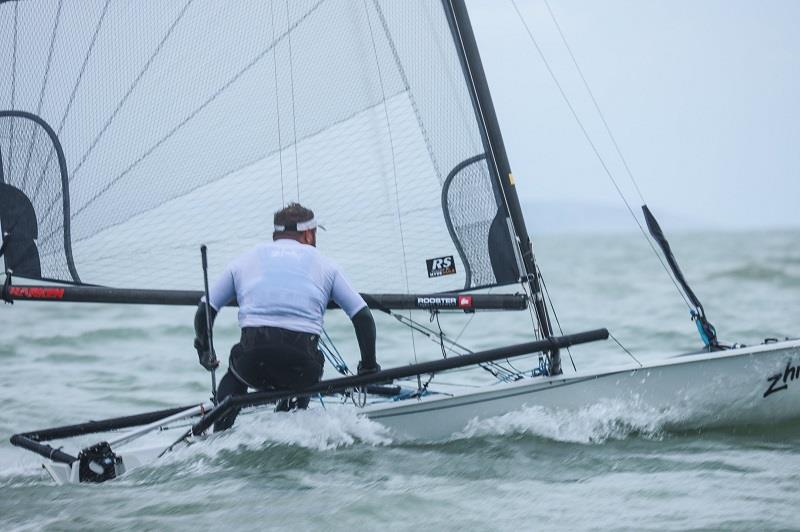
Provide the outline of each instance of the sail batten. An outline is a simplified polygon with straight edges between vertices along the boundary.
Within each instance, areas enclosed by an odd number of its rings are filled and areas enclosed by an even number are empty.
[[[311,206],[329,230],[318,237],[319,247],[346,271],[354,285],[365,292],[438,293],[515,284],[522,278],[501,190],[464,74],[464,63],[452,35],[447,4],[423,0],[391,1],[300,0],[289,2],[190,0],[183,2],[92,0],[78,3],[29,0],[0,2],[0,69],[14,74],[0,83],[0,142],[5,186],[0,203],[4,230],[19,231],[26,219],[28,244],[3,257],[5,268],[26,277],[122,288],[194,289],[198,244],[208,243],[211,275],[245,249],[271,238],[273,213],[292,200]],[[32,213],[4,206],[25,197]],[[20,271],[22,263],[39,267]]]

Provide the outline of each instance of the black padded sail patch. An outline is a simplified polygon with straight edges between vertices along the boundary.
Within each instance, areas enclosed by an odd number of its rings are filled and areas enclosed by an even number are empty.
[[[428,275],[429,278],[438,277],[446,275],[451,275],[456,273],[454,257],[452,256],[447,256],[429,259],[426,260]]]

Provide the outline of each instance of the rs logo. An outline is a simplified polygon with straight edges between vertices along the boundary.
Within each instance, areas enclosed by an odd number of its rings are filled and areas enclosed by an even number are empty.
[[[444,257],[442,258],[433,259],[432,265],[432,269],[437,270],[445,269],[449,268],[452,264],[452,257]]]
[[[452,255],[451,256],[447,256],[429,259],[426,260],[427,268],[429,277],[438,277],[446,275],[451,275],[456,273],[455,261]]]

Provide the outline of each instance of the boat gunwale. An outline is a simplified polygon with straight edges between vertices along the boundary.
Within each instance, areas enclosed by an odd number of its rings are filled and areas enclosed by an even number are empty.
[[[533,393],[625,373],[635,374],[641,371],[649,371],[679,365],[686,365],[701,362],[766,353],[776,353],[782,351],[800,350],[800,338],[728,349],[720,351],[693,354],[673,355],[666,359],[659,359],[652,364],[619,366],[609,369],[593,371],[585,374],[562,375],[555,377],[547,376],[524,379],[508,383],[501,383],[488,389],[483,389],[465,392],[456,396],[422,396],[413,404],[409,404],[405,401],[394,403],[381,403],[362,408],[359,412],[375,420],[430,411],[441,410]]]

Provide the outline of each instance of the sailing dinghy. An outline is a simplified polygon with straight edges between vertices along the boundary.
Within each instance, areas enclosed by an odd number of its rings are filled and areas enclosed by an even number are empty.
[[[661,415],[691,404],[691,417],[676,415],[669,425],[684,428],[784,422],[800,415],[800,340],[772,341],[752,347],[723,345],[684,278],[654,217],[645,209],[646,222],[688,304],[704,344],[697,352],[597,371],[562,372],[560,350],[609,337],[605,328],[566,335],[554,329],[464,0],[298,0],[291,2],[193,0],[129,3],[111,0],[68,2],[0,0],[0,101],[0,220],[5,277],[1,296],[7,301],[98,302],[121,304],[196,305],[200,297],[196,280],[197,249],[205,241],[213,249],[210,272],[220,272],[224,262],[267,237],[273,212],[292,200],[310,204],[329,228],[321,245],[363,292],[370,307],[394,316],[401,324],[437,342],[443,357],[362,376],[351,375],[331,343],[323,343],[330,362],[344,375],[304,390],[260,390],[216,404],[203,400],[180,407],[15,434],[10,442],[44,457],[44,466],[57,483],[102,482],[201,438],[217,418],[233,407],[270,408],[276,401],[300,395],[313,396],[312,408],[353,408],[403,437],[438,440],[463,430],[471,421],[502,415],[526,405],[566,411],[609,400]],[[504,311],[531,323],[530,341],[474,352],[409,313],[484,312]],[[437,391],[435,375],[463,367],[481,367],[497,378],[490,386]],[[67,450],[48,442],[102,433],[97,442]],[[525,356],[535,366],[521,370],[508,359]]]

